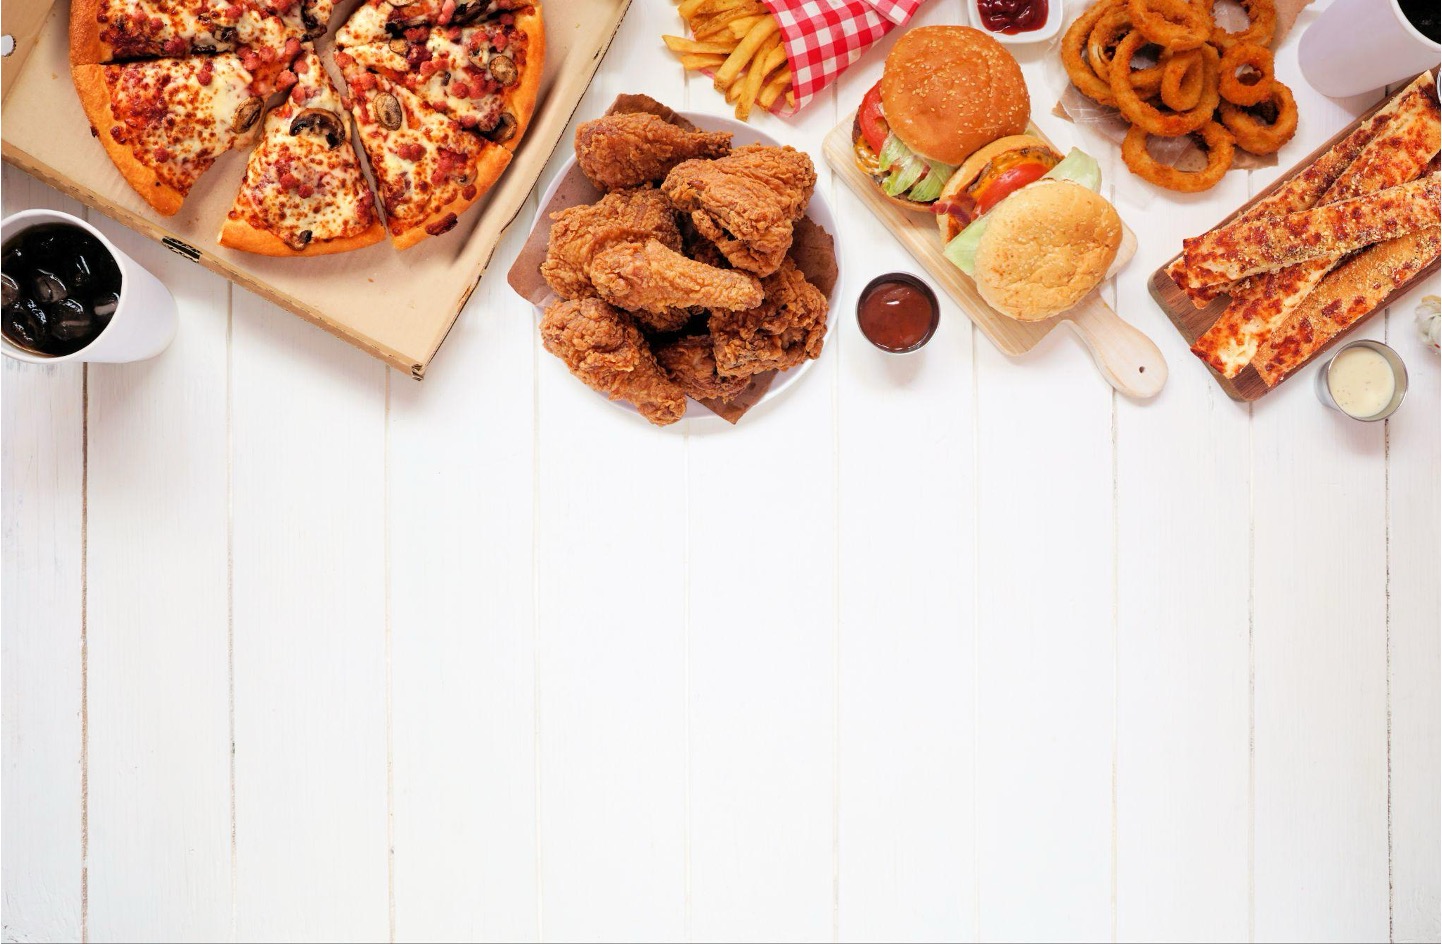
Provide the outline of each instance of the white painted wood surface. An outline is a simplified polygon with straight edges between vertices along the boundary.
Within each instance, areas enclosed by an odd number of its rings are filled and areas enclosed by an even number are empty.
[[[1169,386],[1149,404],[1114,396],[1075,337],[1057,331],[1024,359],[1004,357],[952,306],[923,356],[882,358],[842,309],[822,359],[795,389],[730,430],[692,421],[659,432],[596,398],[539,347],[532,312],[503,282],[535,205],[508,237],[425,383],[416,385],[273,307],[100,220],[180,298],[183,324],[174,349],[148,365],[3,369],[3,920],[5,940],[883,940],[1437,940],[1439,935],[1438,361],[1415,340],[1410,300],[1368,327],[1400,350],[1412,371],[1410,400],[1388,424],[1354,425],[1320,407],[1305,376],[1250,408],[1225,399],[1146,295],[1146,275],[1178,245],[1265,184],[1280,169],[1231,175],[1207,196],[1121,210],[1142,237],[1137,257],[1104,296],[1169,358]],[[656,38],[678,25],[663,0],[637,0],[576,117],[594,116],[620,91],[646,91],[679,108],[725,113],[704,79],[686,78]],[[819,177],[843,219],[847,299],[876,272],[917,267],[822,165]],[[812,154],[878,75],[886,41],[795,120],[754,119]],[[1292,39],[1278,59],[1304,117],[1283,169],[1368,104],[1319,98],[1298,78]],[[4,211],[70,202],[6,167]],[[1048,99],[1046,51],[1019,49],[1038,104]],[[918,23],[957,22],[962,2],[930,0]],[[1042,113],[1046,133],[1066,144],[1074,130]]]

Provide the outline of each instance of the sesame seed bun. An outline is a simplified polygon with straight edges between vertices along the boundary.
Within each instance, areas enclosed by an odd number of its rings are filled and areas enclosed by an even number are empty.
[[[974,278],[980,295],[995,309],[1020,321],[1040,321],[1070,309],[1098,286],[1115,258],[1122,239],[1122,223],[1113,205],[1087,188],[1068,181],[1042,180],[1021,189],[1000,203],[992,212],[976,252]]]
[[[1024,132],[1030,116],[1030,98],[1019,64],[1000,43],[979,30],[958,26],[934,26],[913,28],[898,40],[886,60],[881,86],[882,109],[893,132],[916,153],[931,160],[957,166],[979,148],[999,138]]]

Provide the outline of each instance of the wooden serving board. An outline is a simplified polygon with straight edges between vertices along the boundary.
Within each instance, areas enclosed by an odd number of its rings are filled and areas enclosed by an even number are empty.
[[[1087,347],[1104,378],[1121,393],[1141,400],[1157,396],[1166,382],[1168,371],[1164,356],[1150,338],[1117,316],[1095,291],[1069,311],[1044,321],[1030,322],[1017,321],[995,310],[980,295],[973,280],[944,257],[937,228],[932,216],[906,211],[886,199],[853,159],[850,119],[830,131],[822,147],[825,158],[840,180],[846,183],[868,206],[919,263],[998,348],[1012,357],[1024,354],[1060,323],[1069,323]],[[1124,225],[1123,241],[1108,277],[1124,266],[1137,249],[1135,235]],[[1033,125],[1027,133],[1047,140]]]
[[[1152,274],[1148,283],[1151,295],[1190,346],[1215,323],[1227,307],[1229,299],[1225,294],[1203,308],[1196,308],[1190,299],[1172,280],[1165,271],[1181,256],[1180,251]],[[1226,225],[1314,162],[1392,98],[1387,96],[1295,165],[1287,172],[1213,227]],[[1198,357],[1197,362],[1210,372],[1218,384],[1230,398],[1240,402],[1254,401],[1276,388],[1268,386],[1250,363],[1234,378],[1228,379]],[[1303,367],[1320,357],[1339,341],[1423,280],[1439,271],[1439,262],[1435,261],[1397,289],[1369,314],[1358,320],[1282,379],[1278,386],[1300,373]]]

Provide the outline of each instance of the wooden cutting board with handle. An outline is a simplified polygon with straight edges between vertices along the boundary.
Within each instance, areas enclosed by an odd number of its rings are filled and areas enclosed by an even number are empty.
[[[830,167],[868,206],[920,264],[1000,350],[1014,357],[1026,353],[1061,322],[1069,323],[1087,347],[1104,378],[1121,393],[1140,400],[1157,396],[1166,382],[1168,370],[1163,355],[1151,339],[1118,316],[1095,291],[1069,311],[1041,322],[1021,322],[998,312],[981,298],[972,279],[945,258],[936,225],[931,216],[906,211],[887,200],[854,161],[851,134],[852,122],[848,119],[828,134],[822,150]],[[1124,225],[1123,241],[1108,276],[1121,269],[1136,251],[1136,236]],[[1034,126],[1027,133],[1046,140]]]

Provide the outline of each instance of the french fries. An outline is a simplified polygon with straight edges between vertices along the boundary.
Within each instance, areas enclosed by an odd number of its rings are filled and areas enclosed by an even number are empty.
[[[785,101],[794,107],[795,97],[786,52],[777,21],[759,0],[678,0],[677,11],[690,29],[691,37],[664,35],[662,40],[688,71],[710,71],[716,89],[734,106],[737,119],[747,121],[756,104],[768,110],[785,96]]]

